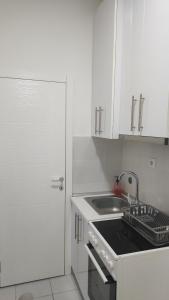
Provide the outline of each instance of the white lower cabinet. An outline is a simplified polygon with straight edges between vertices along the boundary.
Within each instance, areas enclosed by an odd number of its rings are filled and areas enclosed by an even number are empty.
[[[86,220],[83,217],[77,208],[72,204],[72,231],[71,229],[72,235],[72,269],[77,281],[82,294],[85,300],[89,300],[88,293],[88,258],[85,246],[88,240],[87,236],[88,230],[88,224]]]

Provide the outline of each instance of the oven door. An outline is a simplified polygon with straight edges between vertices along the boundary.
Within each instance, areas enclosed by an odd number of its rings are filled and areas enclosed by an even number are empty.
[[[86,250],[88,254],[88,293],[90,300],[116,300],[116,283],[107,270],[101,259],[99,257],[97,253],[91,243],[90,243],[86,245],[85,246]]]

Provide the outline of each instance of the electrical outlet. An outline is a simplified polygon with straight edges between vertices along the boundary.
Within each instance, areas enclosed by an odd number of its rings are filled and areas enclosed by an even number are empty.
[[[155,168],[156,166],[156,159],[154,158],[150,158],[148,162],[148,166],[151,168]]]

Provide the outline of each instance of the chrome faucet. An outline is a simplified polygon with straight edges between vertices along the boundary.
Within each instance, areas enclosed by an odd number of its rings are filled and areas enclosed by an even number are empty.
[[[139,203],[139,179],[137,175],[137,174],[132,171],[123,171],[118,177],[119,181],[121,180],[124,175],[129,175],[135,178],[136,184],[136,195],[135,199],[138,205]]]

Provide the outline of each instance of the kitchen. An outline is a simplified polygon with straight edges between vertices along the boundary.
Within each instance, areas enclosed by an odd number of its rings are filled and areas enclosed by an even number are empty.
[[[122,213],[99,215],[83,198],[103,195],[108,196],[112,191],[115,179],[124,169],[137,174],[139,181],[139,199],[141,203],[147,203],[164,214],[169,214],[168,195],[168,136],[168,95],[167,66],[169,62],[168,27],[169,6],[166,0],[161,1],[87,0],[24,1],[16,0],[11,2],[1,0],[1,19],[0,34],[1,38],[0,75],[1,105],[1,181],[1,280],[0,299],[16,300],[39,299],[47,300],[80,299],[97,299],[89,295],[92,281],[88,279],[88,268],[90,247],[86,248],[89,241],[97,244],[95,235],[99,236],[96,221],[123,217]],[[102,283],[106,299],[119,300],[168,299],[167,268],[167,246],[158,246],[155,251],[144,238],[139,239],[146,244],[145,249],[126,258],[126,268],[120,269],[119,260],[123,261],[129,254],[119,254],[111,251],[102,255],[108,258],[110,267],[115,259],[114,271],[110,270],[113,289],[110,294]],[[129,175],[124,175],[121,182],[129,203],[136,192],[136,179]],[[104,270],[106,263],[103,256],[100,262]],[[108,247],[104,237],[101,246]],[[71,274],[71,269],[76,277],[75,282]],[[103,282],[107,279],[102,275]]]

